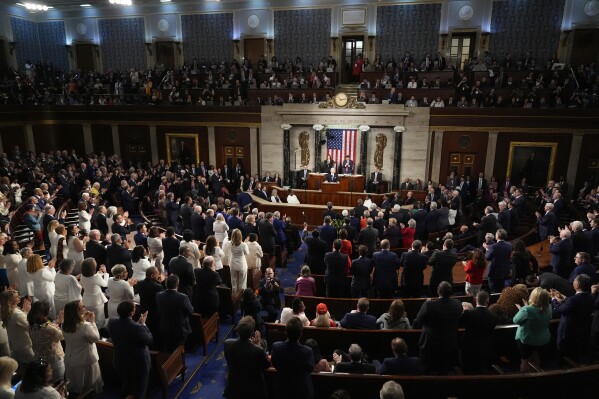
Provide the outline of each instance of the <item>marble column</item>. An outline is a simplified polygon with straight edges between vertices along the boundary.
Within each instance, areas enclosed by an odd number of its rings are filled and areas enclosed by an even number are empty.
[[[250,127],[250,142],[251,160],[250,171],[251,175],[258,173],[258,163],[259,159],[258,152],[259,145],[258,144],[258,129],[254,127]],[[244,163],[244,167],[247,169],[248,165]]]
[[[288,124],[282,124],[281,127],[283,130],[283,185],[291,185],[292,178],[290,176],[290,130],[292,126]]]
[[[485,160],[485,175],[488,180],[490,177],[494,176],[494,167],[496,151],[496,147],[498,132],[489,132],[488,138],[486,159]],[[475,174],[477,173],[475,170]]]
[[[93,142],[91,124],[87,123],[83,123],[82,126],[84,142],[84,147],[85,153],[89,154],[93,152],[94,152],[93,146]]]
[[[35,143],[32,126],[31,124],[26,124],[25,126],[26,142],[26,146],[27,150],[33,152],[35,155]]]
[[[443,137],[443,132],[436,131],[434,134],[434,146],[432,158],[432,166],[430,179],[434,182],[440,182],[440,171],[442,151]]]
[[[115,154],[121,154],[118,126],[113,124],[112,123],[111,128],[113,146],[113,150]]]
[[[314,172],[320,172],[321,166],[321,149],[322,145],[320,141],[321,141],[321,133],[325,126],[317,124],[312,127],[315,131],[315,137],[314,144],[315,142],[314,161]]]
[[[149,125],[150,144],[151,150],[151,156],[152,164],[156,165],[159,162],[158,147],[157,132],[156,125]]]
[[[402,148],[403,132],[405,131],[405,127],[401,126],[394,126],[395,136],[394,160],[393,171],[393,178],[391,190],[395,190],[399,189],[401,182],[401,170],[402,152]]]
[[[215,130],[214,126],[209,126],[207,127],[208,135],[208,152],[209,150],[208,163],[210,165],[216,165],[216,155],[215,134]]]

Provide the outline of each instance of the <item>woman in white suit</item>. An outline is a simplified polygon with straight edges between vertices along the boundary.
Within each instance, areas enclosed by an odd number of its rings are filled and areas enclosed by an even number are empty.
[[[4,248],[4,264],[7,271],[8,279],[10,286],[18,285],[18,265],[22,258],[22,257],[19,251],[19,245],[17,241],[12,240],[5,243]]]
[[[89,236],[86,235],[82,240],[78,238],[79,232],[79,227],[76,225],[71,225],[67,227],[67,238],[66,240],[68,248],[68,252],[67,257],[74,261],[74,267],[73,272],[76,276],[81,273],[81,265],[83,261],[86,242],[89,240]]]
[[[257,241],[257,235],[254,233],[250,233],[248,237],[247,248],[248,246],[248,254],[246,257],[247,265],[248,269],[255,269],[260,272],[261,266],[261,261],[263,256],[263,252],[261,247]]]
[[[27,314],[31,308],[31,301],[26,299],[23,303],[23,310],[19,309],[18,306],[20,299],[18,292],[11,290],[7,290],[0,293],[0,311],[1,319],[7,334],[10,348],[10,356],[16,360],[21,367],[33,361],[34,355],[32,344],[29,333],[29,324],[27,320]]]
[[[107,208],[106,220],[109,232],[110,234],[112,231],[112,225],[114,222],[114,217],[118,212],[118,210],[116,206],[111,206]]]
[[[62,330],[65,341],[65,377],[69,382],[67,387],[69,392],[78,393],[82,393],[85,389],[93,388],[97,394],[102,392],[103,383],[98,361],[99,359],[95,343],[100,340],[99,332],[96,324],[95,313],[86,309],[86,305],[80,301],[73,301],[66,305],[64,311],[64,320],[62,326]]]
[[[155,259],[155,263],[154,265],[158,268],[160,272],[164,271],[162,260],[164,257],[160,230],[155,225],[149,229],[147,244],[148,246],[149,254],[150,258]]]
[[[68,247],[66,239],[66,227],[63,225],[57,224],[54,229],[53,234],[49,234],[50,242],[50,254],[52,259],[58,258],[58,250],[59,246],[62,247],[62,251],[60,254],[60,261],[68,256]]]
[[[202,255],[199,250],[198,245],[194,241],[194,235],[192,230],[187,229],[183,231],[183,239],[180,243],[180,247],[187,247],[190,249],[191,255],[188,260],[192,263],[193,268],[195,269],[200,267],[200,258],[202,258]]]
[[[138,282],[134,279],[125,280],[128,276],[127,268],[121,264],[114,265],[111,270],[112,276],[108,281],[107,288],[107,292],[109,296],[108,305],[108,317],[118,317],[117,307],[121,302],[133,300],[134,294],[133,286]]]
[[[74,261],[68,259],[64,259],[58,264],[59,270],[55,277],[55,290],[54,301],[57,314],[59,314],[64,308],[67,303],[74,301],[79,301],[82,299],[81,290],[81,286],[76,277],[72,275],[74,265]]]
[[[235,294],[246,289],[247,285],[247,275],[248,265],[245,257],[249,254],[248,248],[246,243],[242,241],[242,232],[238,229],[234,229],[231,236],[231,241],[229,261],[231,272],[231,276],[232,292]]]
[[[80,283],[84,291],[82,298],[82,300],[88,310],[95,314],[94,320],[98,328],[103,328],[105,323],[104,303],[106,303],[107,299],[100,288],[107,287],[109,276],[104,265],[102,265],[96,273],[97,264],[94,258],[86,258],[82,264],[82,274]]]
[[[220,212],[217,216],[213,226],[214,235],[218,242],[221,243],[223,242],[225,238],[228,234],[229,227],[226,223],[224,216]]]
[[[23,297],[27,296],[34,298],[34,285],[30,275],[27,272],[27,259],[34,253],[30,247],[24,247],[21,251],[22,258],[18,266],[18,291],[20,296]]]
[[[37,300],[42,301],[47,301],[50,307],[50,318],[55,319],[57,314],[55,308],[54,296],[55,292],[55,284],[54,284],[56,273],[55,267],[56,259],[51,259],[47,266],[44,266],[40,255],[34,254],[27,259],[27,271],[33,281],[34,295]]]
[[[87,233],[91,232],[91,220],[93,213],[93,207],[89,213],[87,211],[87,202],[83,201],[80,201],[78,207],[79,229]]]

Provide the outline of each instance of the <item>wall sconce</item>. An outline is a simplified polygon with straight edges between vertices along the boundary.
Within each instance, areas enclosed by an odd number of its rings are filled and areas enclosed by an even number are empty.
[[[65,45],[65,48],[69,56],[72,58],[73,56],[72,46],[70,45]]]
[[[488,42],[489,32],[482,32],[481,35],[481,43],[482,47],[486,47]]]
[[[440,35],[442,40],[441,41],[441,49],[445,49],[446,47],[446,45],[448,34],[446,33]]]
[[[181,55],[182,53],[181,42],[179,41],[175,41],[174,43],[178,52],[178,55]]]
[[[234,39],[233,42],[235,46],[236,52],[236,54],[239,54],[239,44],[240,40],[238,39]]]
[[[13,53],[17,45],[17,42],[12,41],[14,42],[9,42],[9,47],[10,55],[13,55]]]
[[[336,46],[338,38],[339,37],[331,37],[331,38],[333,45],[333,51],[336,51]]]
[[[269,55],[271,52],[272,54],[272,45],[273,39],[271,38],[267,38],[266,40],[268,48]]]
[[[148,52],[149,56],[152,56],[152,44],[154,43],[148,42],[150,43],[145,43],[146,48]]]
[[[374,35],[370,35],[368,36],[369,42],[369,49],[372,50],[373,44],[373,40],[377,37]]]

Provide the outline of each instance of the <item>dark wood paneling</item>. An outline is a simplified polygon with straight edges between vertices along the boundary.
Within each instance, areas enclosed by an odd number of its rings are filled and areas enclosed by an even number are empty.
[[[165,42],[156,42],[155,45],[157,64],[163,63],[168,70],[175,68],[175,49],[173,41],[167,41]]]
[[[76,43],[75,46],[75,52],[76,58],[77,68],[83,71],[91,71],[95,70],[94,61],[94,45],[90,43]]]
[[[499,181],[503,181],[506,175],[509,156],[510,143],[513,141],[530,142],[554,142],[558,144],[553,174],[553,179],[561,175],[566,176],[570,155],[572,134],[555,134],[533,133],[520,133],[512,132],[510,133],[499,133],[497,139],[495,163],[494,168],[495,174]]]
[[[190,133],[197,134],[199,141],[199,150],[200,162],[204,162],[207,167],[208,165],[209,152],[208,149],[208,143],[207,128],[204,126],[157,126],[158,157],[166,161],[167,157],[166,148],[166,133],[183,133],[188,134]]]
[[[112,137],[112,130],[110,125],[100,124],[95,124],[91,126],[93,147],[95,153],[99,154],[102,152],[108,156],[114,153],[114,149]]]
[[[488,132],[471,132],[445,131],[443,135],[443,140],[440,170],[440,182],[445,184],[446,178],[449,174],[449,153],[471,154],[475,154],[473,169],[473,176],[477,176],[480,171],[484,172],[488,140]],[[469,146],[462,148],[458,145],[458,141],[461,136],[469,136],[471,141]],[[488,180],[491,176],[486,176]]]
[[[599,159],[599,154],[597,150],[599,147],[599,135],[586,134],[583,137],[581,150],[579,155],[576,179],[574,186],[572,186],[572,182],[567,182],[570,184],[569,193],[574,193],[576,196],[578,191],[582,186],[584,181],[587,180],[593,183],[591,187],[596,187],[599,182],[599,168],[589,168],[589,163],[590,159]]]
[[[242,166],[244,170],[249,171],[251,167],[251,156],[249,128],[243,127],[229,127],[226,126],[222,127],[215,127],[216,167],[223,167],[225,160],[224,161],[223,147],[228,146],[243,147],[244,151],[244,157]],[[282,157],[282,147],[279,155]],[[283,171],[275,171],[281,173]]]
[[[53,151],[59,149],[75,149],[77,154],[81,155],[85,154],[85,149],[83,135],[83,129],[81,125],[77,124],[59,124],[55,125],[32,125],[36,152],[44,152]]]
[[[0,126],[0,135],[4,152],[10,156],[13,152],[14,146],[19,146],[20,151],[24,151],[26,148],[26,140],[25,136],[24,127],[20,126]]]
[[[125,162],[126,161],[132,164],[141,163],[143,164],[151,160],[151,149],[149,131],[149,127],[146,125],[119,125],[118,127],[120,147],[121,147],[121,156]]]

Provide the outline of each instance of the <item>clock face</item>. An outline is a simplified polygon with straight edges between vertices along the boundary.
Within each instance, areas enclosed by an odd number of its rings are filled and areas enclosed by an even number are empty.
[[[340,107],[344,107],[348,102],[348,96],[344,93],[338,93],[334,98],[336,105]]]
[[[471,19],[472,18],[474,13],[474,9],[469,5],[464,5],[458,10],[458,14],[459,18],[463,21],[467,21]]]
[[[248,17],[247,23],[250,28],[254,29],[258,27],[260,23],[260,20],[258,16],[254,14],[253,14]]]
[[[599,13],[599,1],[595,0],[590,0],[592,1],[587,1],[584,6],[584,10],[585,14],[592,17],[598,15]]]

